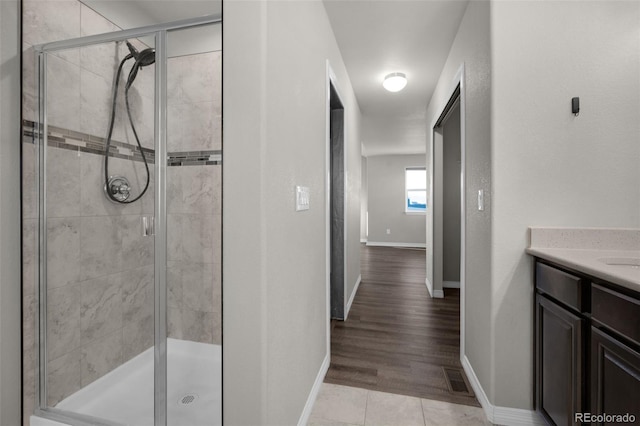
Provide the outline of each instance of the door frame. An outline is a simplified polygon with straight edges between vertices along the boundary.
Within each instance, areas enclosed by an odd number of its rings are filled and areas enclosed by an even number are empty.
[[[331,66],[329,59],[326,62],[326,69],[325,128],[325,215],[325,268],[327,331],[326,339],[327,343],[327,356],[330,356],[331,302],[331,186],[331,136],[330,132],[331,120],[331,87],[332,85],[338,98],[343,107],[345,120],[343,126],[346,131],[346,109],[339,83],[336,75]],[[343,287],[344,295],[343,299],[344,307],[344,320],[346,320],[348,315],[347,308],[347,250],[346,239],[348,234],[346,193],[348,184],[347,167],[347,149],[348,139],[347,132],[343,131],[343,169],[345,172],[343,181],[344,189],[344,196],[343,215],[344,219],[343,264]]]
[[[460,213],[461,217],[460,228],[460,359],[465,355],[465,300],[466,278],[465,264],[466,254],[466,123],[465,64],[462,62],[446,92],[447,96],[436,112],[429,128],[430,132],[429,150],[430,154],[427,177],[429,182],[427,186],[429,206],[426,219],[427,223],[427,273],[426,284],[431,296],[435,298],[445,297],[442,289],[434,289],[434,262],[433,253],[436,249],[436,243],[442,254],[442,236],[438,239],[434,238],[434,231],[437,227],[442,228],[442,214],[439,215],[439,223],[434,223],[434,216],[433,211],[434,205],[439,205],[441,210],[442,200],[434,200],[434,195],[442,193],[442,178],[434,184],[434,165],[438,165],[434,156],[438,147],[442,153],[443,136],[437,129],[437,125],[443,115],[446,115],[459,87],[460,127],[461,174],[460,179]],[[439,185],[438,189],[434,185]]]

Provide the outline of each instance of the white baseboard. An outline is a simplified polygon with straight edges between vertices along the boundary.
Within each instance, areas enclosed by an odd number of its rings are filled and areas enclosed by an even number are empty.
[[[443,288],[460,288],[460,282],[458,281],[443,281]]]
[[[361,239],[360,242],[363,243],[367,243],[367,239],[365,238],[366,239]]]
[[[361,282],[361,275],[359,275],[351,295],[350,295],[345,311],[344,320],[346,321],[352,305],[354,299],[358,289]]]
[[[425,278],[425,284],[426,286],[430,296],[433,297],[433,287],[431,283],[428,279],[429,278]]]
[[[430,281],[426,278],[425,280],[425,284],[429,293],[430,297],[435,298],[444,298],[444,294],[443,290],[434,290],[432,285]]]
[[[327,354],[319,370],[318,374],[309,394],[304,408],[302,412],[298,422],[298,426],[306,426],[309,420],[311,413],[319,392],[325,376],[328,370],[330,363],[330,353]]]
[[[429,282],[429,278],[425,278],[424,281],[424,283],[427,287],[427,291],[429,292],[429,296],[431,296],[431,298],[438,297],[434,294],[433,293],[433,283],[432,285],[430,280]],[[444,297],[444,292],[442,296],[439,297]]]
[[[525,426],[545,426],[547,425],[534,410],[529,410],[495,406],[494,409],[494,423],[502,425]]]
[[[507,407],[495,406],[490,402],[475,373],[467,357],[463,355],[461,362],[464,370],[477,398],[486,414],[488,420],[492,423],[498,425],[521,426],[544,426],[546,424],[534,410],[519,409]]]
[[[368,246],[373,246],[396,247],[401,247],[422,248],[426,248],[426,243],[412,243],[390,242],[371,242],[367,241],[366,244]]]

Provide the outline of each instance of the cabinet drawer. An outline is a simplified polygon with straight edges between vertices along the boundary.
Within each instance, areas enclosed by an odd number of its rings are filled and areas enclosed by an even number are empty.
[[[585,295],[586,291],[585,281],[581,278],[542,263],[536,262],[536,288],[562,303],[567,305],[581,312],[585,312],[588,308]]]
[[[640,345],[640,301],[611,289],[603,287],[594,283],[591,290],[592,306],[592,319]]]

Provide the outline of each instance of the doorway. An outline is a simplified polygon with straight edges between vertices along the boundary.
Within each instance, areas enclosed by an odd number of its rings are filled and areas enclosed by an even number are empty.
[[[462,264],[461,260],[462,232],[462,190],[463,186],[462,171],[462,135],[460,97],[460,88],[458,84],[435,124],[433,128],[432,163],[432,230],[431,234],[433,239],[432,248],[432,296],[438,298],[444,297],[444,288],[460,288]]]
[[[334,84],[330,81],[329,108],[329,127],[330,135],[329,140],[330,186],[329,190],[330,196],[330,310],[332,319],[345,320],[345,314],[345,207],[345,160],[344,127],[344,108]]]
[[[447,288],[460,288],[460,230],[461,219],[460,215],[461,195],[461,178],[460,121],[460,107],[458,98],[441,126],[443,139],[442,148],[442,281],[443,292]]]
[[[465,317],[465,259],[466,233],[465,229],[466,207],[465,196],[466,192],[465,171],[465,115],[464,64],[459,70],[449,91],[450,95],[432,123],[432,135],[428,165],[428,197],[432,207],[427,213],[427,274],[426,285],[433,298],[441,298],[445,296],[444,288],[460,288],[460,355],[464,355]]]

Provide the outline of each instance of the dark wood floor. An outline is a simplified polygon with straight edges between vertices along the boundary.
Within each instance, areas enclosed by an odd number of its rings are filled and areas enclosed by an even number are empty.
[[[334,321],[331,334],[331,364],[325,382],[469,405],[479,406],[465,377],[459,359],[459,289],[445,289],[445,299],[430,299],[425,284],[425,252],[421,250],[386,247],[367,247],[363,245],[361,266],[362,280],[350,311],[347,321]],[[458,375],[458,380],[446,381],[444,367]],[[470,393],[464,392],[465,384]],[[459,373],[463,375],[461,384]]]

